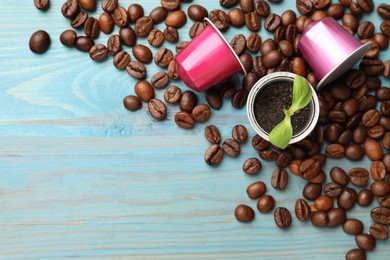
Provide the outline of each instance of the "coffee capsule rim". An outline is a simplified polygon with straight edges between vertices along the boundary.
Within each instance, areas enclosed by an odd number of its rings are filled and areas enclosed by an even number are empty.
[[[372,44],[372,42],[367,42],[352,52],[340,62],[320,80],[316,87],[317,90],[320,90],[325,86],[329,84],[338,78],[347,71],[355,65],[359,60],[363,58],[367,51],[371,48]]]
[[[247,74],[247,72],[244,66],[236,53],[233,49],[230,44],[227,40],[223,35],[221,32],[214,24],[210,19],[206,18],[204,18],[204,23],[207,25],[211,25],[215,32],[217,32],[220,37],[225,43],[226,45],[230,50],[240,65],[241,69],[241,71],[244,75],[245,77]]]

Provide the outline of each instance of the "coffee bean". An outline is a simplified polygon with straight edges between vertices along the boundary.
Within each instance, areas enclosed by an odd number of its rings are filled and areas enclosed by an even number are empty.
[[[282,168],[286,167],[290,164],[293,159],[294,156],[293,156],[292,152],[286,149],[287,150],[283,150],[278,156],[276,160],[276,163],[277,167]]]
[[[235,36],[230,43],[230,44],[237,55],[241,55],[244,51],[246,46],[246,39],[244,35],[240,34],[239,34]]]
[[[248,95],[247,91],[244,89],[242,88],[237,90],[231,100],[231,103],[233,107],[238,109],[244,107],[246,103]]]
[[[358,161],[363,159],[365,154],[364,148],[359,144],[351,144],[349,145],[348,145],[345,152],[345,156],[350,160],[354,161]]]
[[[237,206],[234,213],[237,220],[241,222],[251,222],[254,218],[254,213],[253,209],[246,205],[240,204],[242,205]]]
[[[368,184],[370,180],[368,171],[364,168],[358,167],[354,167],[356,168],[352,168],[348,173],[351,183],[357,186],[362,187],[368,185]]]
[[[345,187],[343,192],[340,195],[337,200],[338,207],[348,210],[350,209],[356,204],[357,200],[357,194],[355,190],[351,188],[347,187]]]
[[[41,10],[45,10],[49,7],[50,3],[50,1],[48,0],[34,0],[34,4],[37,9]]]
[[[168,70],[167,74],[170,79],[178,80],[179,79],[179,75],[177,71],[176,61],[175,60],[171,60],[168,66]]]
[[[292,10],[287,10],[283,12],[281,16],[282,24],[282,25],[287,27],[287,26],[291,24],[295,24],[296,20],[296,13]]]
[[[379,204],[383,207],[388,208],[390,208],[390,195],[386,195],[388,196],[379,197],[378,200]]]
[[[209,165],[213,166],[219,164],[223,158],[224,153],[222,149],[220,148],[218,144],[214,144],[208,148],[205,153],[204,158],[205,162]]]
[[[148,40],[149,44],[155,47],[157,47],[161,46],[164,41],[164,33],[157,29],[153,29],[149,34],[148,36]]]
[[[337,141],[337,143],[342,144],[340,145],[345,145],[349,143],[352,139],[353,133],[351,130],[347,129],[340,135]],[[348,159],[349,147],[350,146],[347,146],[346,149],[346,156]],[[363,157],[364,155],[364,149],[363,151]]]
[[[388,61],[384,62],[384,65],[383,76],[387,78],[390,78],[390,60],[386,60]]]
[[[375,140],[373,140],[369,139],[364,142],[364,146],[363,146],[366,153],[367,157],[374,161],[379,160],[383,157],[383,152],[381,147],[379,143]]]
[[[119,31],[119,36],[121,40],[121,44],[122,43],[127,46],[131,46],[130,47],[134,46],[137,40],[137,37],[133,29],[132,28],[127,26],[128,27],[122,27]]]
[[[77,39],[77,35],[75,31],[71,30],[66,30],[62,32],[60,36],[60,42],[64,45],[70,47],[74,46],[75,43]]]
[[[390,117],[384,116],[382,116],[379,122],[379,124],[383,126],[387,131],[390,131]]]
[[[323,9],[332,1],[330,0],[312,0],[312,1],[314,8],[319,9]]]
[[[183,93],[180,100],[180,108],[183,112],[184,111],[191,113],[193,109],[197,104],[198,103],[198,99],[197,95],[193,92],[189,90]]]
[[[365,260],[366,258],[366,254],[364,250],[360,249],[353,249],[349,251],[348,251],[346,255],[346,260]]]
[[[349,219],[343,224],[343,228],[342,226],[344,232],[351,235],[356,235],[362,233],[364,226],[362,222],[360,220],[356,219]]]
[[[388,4],[379,4],[377,8],[377,13],[384,19],[390,19],[390,5]]]
[[[176,48],[174,49],[176,49],[176,53],[178,53],[186,47],[189,43],[189,41],[183,41],[181,42],[180,42],[176,44]]]
[[[267,189],[265,184],[264,183],[264,182],[259,181],[253,183],[248,186],[246,191],[247,191],[248,196],[252,199],[257,199],[264,195],[266,193]]]
[[[223,31],[227,29],[229,24],[229,17],[224,11],[219,9],[214,9],[216,10],[211,11],[209,17],[210,19],[213,23],[219,30]]]
[[[79,1],[77,0],[67,0],[62,6],[61,11],[64,17],[69,18],[74,18],[79,12]]]
[[[144,11],[143,7],[139,4],[132,4],[128,7],[127,11],[130,23],[131,22],[136,22],[136,20],[143,16],[144,16]]]
[[[138,110],[142,107],[142,103],[140,98],[136,96],[132,95],[131,95],[124,97],[123,103],[125,108],[131,111],[136,111]]]
[[[332,17],[337,20],[342,18],[342,17],[344,13],[344,7],[340,4],[332,4],[327,8],[326,13],[328,16]]]
[[[340,124],[332,123],[331,123],[327,125],[324,131],[324,135],[325,139],[329,142],[336,142],[340,136],[343,130],[343,129]]]
[[[377,59],[369,59],[363,58],[360,64],[359,69],[365,73],[365,74],[370,76],[374,76],[378,75],[382,73],[384,68],[383,63],[381,60]]]
[[[266,75],[267,73],[267,68],[263,65],[262,58],[261,56],[255,56],[253,60],[253,70],[256,74],[257,76],[262,77]]]
[[[180,8],[181,1],[179,0],[161,0],[161,3],[162,7],[166,9],[166,10],[173,11]]]
[[[342,18],[342,24],[347,27],[351,29],[354,34],[357,30],[359,25],[358,19],[353,15],[349,13],[345,13]]]
[[[367,189],[363,189],[365,190],[361,190],[358,194],[358,201],[357,201],[360,206],[367,206],[371,204],[373,200],[373,195],[371,191]]]
[[[253,12],[248,12],[250,13],[245,14],[245,23],[248,29],[252,31],[259,31],[261,27],[261,21],[260,17],[257,13]]]
[[[84,12],[85,11],[81,11],[72,19],[71,24],[72,27],[77,29],[83,27],[87,19],[89,18],[88,13]]]
[[[134,30],[137,36],[142,37],[146,36],[147,35],[152,31],[153,27],[153,20],[148,16],[143,16],[136,21],[135,25]]]
[[[369,21],[363,21],[359,26],[357,32],[360,39],[368,39],[372,37],[374,32],[375,28],[373,23]]]
[[[261,44],[261,38],[259,34],[252,32],[254,33],[251,33],[247,40],[246,47],[247,47],[249,51],[254,52],[258,52],[260,48]]]
[[[296,0],[296,7],[299,12],[304,15],[305,15],[311,12],[313,8],[313,4],[311,0]]]
[[[255,135],[252,140],[252,145],[255,150],[259,151],[267,149],[269,146],[269,141],[268,141],[264,139],[258,135]]]
[[[327,146],[325,151],[327,156],[330,158],[336,159],[339,158],[343,157],[345,153],[345,149],[342,145],[335,143],[336,144],[331,144]]]
[[[373,0],[357,0],[357,3],[361,9],[362,8],[365,12],[370,12],[374,10],[374,5]]]
[[[105,59],[107,57],[108,53],[106,46],[102,44],[96,44],[89,50],[90,58],[93,60],[97,61],[101,61]]]
[[[248,136],[247,129],[242,125],[236,125],[232,130],[232,136],[234,140],[240,143],[244,142],[246,141]]]
[[[165,105],[161,100],[154,98],[149,101],[148,106],[149,113],[150,113],[152,117],[158,120],[162,120],[166,118],[167,113],[167,109]]]
[[[211,112],[210,108],[208,105],[204,104],[200,104],[196,106],[195,106],[193,110],[192,111],[192,115],[195,119],[196,121],[200,122],[204,122],[208,120],[210,116]]]
[[[320,184],[310,183],[310,182],[305,185],[305,186],[302,193],[305,198],[309,200],[314,200],[318,198],[321,194],[322,190],[322,186]]]
[[[377,126],[371,127],[368,131],[368,136],[373,139],[379,140],[383,138],[386,132],[386,131],[383,126],[379,125],[375,125]]]
[[[288,175],[286,170],[280,168],[276,168],[273,173],[271,179],[271,183],[272,187],[278,190],[284,190],[288,183]]]
[[[299,175],[303,178],[308,180],[313,178],[317,176],[319,173],[321,169],[321,165],[320,164],[317,160],[310,158],[311,159],[307,159],[302,162],[299,167]]]
[[[371,165],[370,169],[371,175],[371,177],[375,180],[382,180],[385,178],[386,174],[386,169],[384,163],[381,161],[374,161]]]
[[[388,195],[390,192],[390,184],[387,182],[381,180],[379,181],[375,181],[371,184],[370,189],[373,194],[380,197]]]
[[[224,98],[229,98],[233,96],[236,91],[236,85],[229,81],[225,83],[220,87],[219,92],[223,99]],[[206,94],[207,96],[207,91]]]
[[[168,26],[168,27],[164,29],[163,34],[165,39],[170,42],[174,43],[178,41],[179,40],[179,36],[178,32],[176,28],[171,26]],[[192,33],[196,33],[198,32],[194,32]],[[191,34],[191,31],[190,32]]]
[[[164,98],[167,103],[173,104],[179,102],[182,92],[181,94],[181,89],[176,86],[171,86],[166,90],[164,94]]]
[[[369,110],[363,114],[362,122],[364,126],[368,127],[372,127],[376,125],[379,122],[380,118],[380,114],[378,110],[374,109],[371,109]]]
[[[361,125],[360,125],[354,129],[353,134],[353,139],[354,143],[359,144],[365,143],[364,142],[365,140],[367,135],[367,131],[365,127]]]
[[[155,53],[154,60],[155,62],[158,66],[163,67],[167,67],[172,59],[173,59],[173,53],[168,49],[164,48],[160,48],[156,54]]]
[[[204,131],[206,139],[212,144],[218,144],[220,142],[221,138],[221,136],[219,130],[216,126],[212,125],[207,125],[209,126],[206,126]]]
[[[134,46],[132,50],[134,57],[138,60],[144,63],[150,63],[152,59],[153,58],[152,53],[148,47],[144,45],[138,44]]]
[[[205,96],[207,102],[212,108],[217,110],[221,108],[223,103],[222,98],[220,94],[217,90],[213,89],[208,89]]]
[[[280,16],[276,14],[272,13],[268,15],[264,22],[264,28],[268,31],[273,31],[281,25],[282,21]]]
[[[390,223],[390,208],[380,207],[375,207],[371,212],[371,216],[374,221],[380,224],[389,225]]]
[[[149,102],[151,99],[155,97],[155,93],[154,89],[150,83],[147,81],[143,80],[137,82],[134,87],[134,90],[136,94],[141,100],[145,102]]]
[[[193,128],[195,124],[195,118],[189,113],[184,111],[180,111],[176,113],[174,118],[175,122],[179,127],[187,129]]]
[[[303,199],[299,199],[296,201],[295,208],[295,214],[299,221],[305,222],[309,220],[311,215],[311,209],[307,202]]]
[[[313,211],[311,218],[311,222],[314,226],[318,227],[322,227],[327,225],[329,221],[328,215],[327,212],[323,211],[315,211],[314,213]]]
[[[261,213],[265,213],[269,212],[273,209],[275,205],[275,201],[273,197],[270,195],[264,195],[258,200],[257,204],[257,208]]]
[[[374,237],[368,234],[357,234],[355,239],[357,244],[359,247],[360,248],[367,251],[373,251],[376,245],[376,241]]]
[[[181,10],[177,10],[169,13],[168,14],[165,20],[165,24],[169,27],[170,26],[177,28],[179,28],[183,26],[186,22],[187,19],[186,16],[185,12]]]
[[[237,157],[240,153],[240,146],[238,142],[231,138],[227,138],[224,142],[223,141],[222,148],[226,154],[232,157]]]
[[[118,0],[103,0],[101,5],[103,10],[108,12],[110,13],[114,11],[118,6]]]
[[[374,223],[376,224],[371,225],[370,229],[369,230],[370,235],[372,235],[375,239],[382,240],[386,240],[389,236],[389,231],[388,227],[382,224]]]
[[[114,12],[113,16],[115,24],[120,27],[123,28],[123,27],[127,27],[129,22],[129,18],[127,12],[123,7],[119,6],[114,10]]]
[[[138,61],[130,61],[127,66],[126,69],[129,75],[137,79],[144,79],[146,76],[147,70],[144,64]]]
[[[243,165],[243,171],[247,174],[251,175],[256,174],[261,170],[262,165],[260,160],[256,158],[250,158],[246,160]]]
[[[239,56],[239,58],[242,64],[247,72],[251,71],[253,66],[253,62],[252,55],[248,54],[250,53],[245,52]],[[247,90],[245,87],[244,88]]]
[[[128,65],[129,64],[131,59],[130,60],[130,55],[125,51],[119,51],[114,57],[113,63],[116,68],[119,69],[125,69]]]
[[[244,12],[240,9],[236,8],[232,8],[228,13],[229,20],[231,25],[234,27],[241,27],[245,25],[245,16]]]
[[[289,210],[283,207],[278,207],[274,212],[274,219],[277,226],[282,229],[288,229],[290,226],[292,222],[291,214],[290,214]]]
[[[263,61],[263,65],[267,68],[273,68],[279,65],[282,60],[282,55],[280,51],[279,50],[275,50],[268,53],[264,56],[262,57]]]
[[[269,150],[262,150],[264,151],[259,151],[259,156],[264,160],[270,161],[271,160],[275,160],[278,156],[278,155],[275,151]]]
[[[195,38],[205,27],[205,25],[201,22],[195,22],[191,27],[189,33],[190,38]]]
[[[199,5],[193,4],[195,5],[190,5],[187,10],[188,15],[191,19],[195,21],[199,21],[202,22],[204,18],[208,16],[208,12],[207,9],[200,5]]]
[[[332,228],[341,225],[345,223],[347,217],[346,213],[343,209],[337,208],[332,208],[334,209],[330,209],[327,213],[328,217],[328,220],[327,227]]]
[[[346,115],[350,117],[351,116],[358,112],[359,106],[358,101],[356,99],[352,98],[343,102],[342,107],[342,108]]]
[[[111,34],[114,28],[114,20],[112,16],[107,12],[103,12],[99,17],[99,25],[102,32],[106,34]]]
[[[238,2],[238,0],[221,0],[219,1],[221,6],[227,8],[231,7],[237,4]]]
[[[337,197],[342,193],[343,189],[341,185],[335,182],[329,182],[331,183],[327,183],[324,187],[324,194],[329,197]]]
[[[49,49],[51,42],[49,34],[45,31],[41,30],[38,30],[31,35],[29,42],[29,46],[31,51],[38,54],[41,54],[45,52]]]
[[[111,55],[115,55],[120,52],[122,48],[122,44],[120,38],[120,36],[115,34],[110,36],[107,41],[107,47],[108,51]],[[130,62],[130,59],[129,60]]]
[[[314,204],[317,210],[323,211],[327,211],[331,209],[333,206],[333,202],[332,198],[329,197],[325,195],[322,195],[315,199]]]
[[[297,47],[297,44],[299,40],[300,36],[297,39],[297,29],[295,25],[293,24],[291,24],[287,26],[285,33],[285,40],[290,41],[288,42],[294,43],[294,50],[296,54],[299,54],[299,51]]]
[[[91,49],[94,44],[93,38],[92,40],[91,38],[84,36],[78,36],[75,43],[75,48],[79,50],[80,51],[87,52]]]
[[[84,9],[88,11],[95,11],[96,9],[96,0],[79,0],[80,6]]]
[[[381,24],[380,25],[380,29],[383,34],[388,37],[390,37],[390,19],[386,19],[388,20],[383,20]]]
[[[160,6],[155,8],[150,11],[149,16],[152,20],[154,24],[158,24],[165,20],[168,14],[167,10]]]
[[[292,72],[301,76],[304,77],[306,76],[306,65],[304,61],[301,57],[294,57],[292,61],[291,68]]]

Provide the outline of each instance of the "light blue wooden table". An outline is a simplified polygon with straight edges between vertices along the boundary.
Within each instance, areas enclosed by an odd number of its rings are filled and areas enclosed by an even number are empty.
[[[48,12],[41,12],[34,7],[32,0],[9,1],[1,0],[0,5],[0,248],[0,259],[17,259],[21,258],[52,259],[75,257],[121,259],[137,258],[146,259],[204,258],[303,259],[342,259],[347,251],[356,247],[354,237],[344,234],[340,227],[334,229],[316,228],[309,223],[301,223],[294,217],[292,228],[285,232],[275,227],[272,214],[256,214],[256,220],[249,224],[238,223],[232,213],[238,204],[245,203],[255,208],[255,201],[250,201],[245,192],[247,185],[258,180],[265,181],[278,206],[284,206],[293,211],[295,200],[300,197],[305,182],[292,175],[287,190],[280,192],[270,187],[270,175],[274,168],[273,163],[265,163],[261,174],[254,177],[246,176],[241,169],[244,160],[257,155],[248,141],[242,148],[242,154],[236,159],[226,157],[220,167],[212,168],[203,163],[203,154],[208,145],[203,135],[204,125],[213,123],[219,127],[224,138],[228,137],[234,124],[245,124],[253,137],[244,109],[235,111],[227,101],[221,110],[214,111],[207,124],[199,124],[192,130],[178,129],[172,118],[179,107],[169,106],[168,120],[156,123],[148,114],[146,106],[136,113],[127,112],[122,105],[123,96],[133,93],[134,80],[124,71],[117,71],[112,64],[112,57],[102,63],[92,62],[87,54],[62,46],[58,39],[61,32],[71,27],[60,11],[63,1],[53,1]],[[44,55],[33,54],[28,47],[29,36],[39,28],[48,31],[52,39],[50,50]],[[389,241],[379,242],[375,251],[369,254],[370,259],[389,259],[390,253]],[[370,209],[356,206],[347,216],[364,219],[366,233],[372,221],[369,215]],[[341,165],[347,169],[356,166],[367,166],[371,163],[366,159],[353,164],[345,160],[329,160],[326,166],[327,172],[334,165]],[[271,4],[272,11],[278,13],[294,6],[295,1],[285,1],[281,4]],[[237,33],[250,34],[246,29],[230,29],[225,35],[229,40]],[[146,13],[159,4],[159,0],[143,1]],[[192,1],[202,3],[210,10],[219,7],[219,1]],[[377,32],[380,20],[374,12],[362,18],[375,22]],[[188,40],[188,31],[192,22],[180,29],[182,40]],[[159,69],[151,63],[148,67],[148,79]],[[264,39],[271,36],[262,27],[260,36]],[[97,42],[105,43],[108,36],[102,34]],[[390,56],[389,51],[380,55],[386,61]],[[120,4],[127,7],[131,2],[120,0]],[[164,90],[157,90],[157,97],[162,98]],[[204,94],[199,94],[200,101],[204,103]],[[178,86],[187,89],[179,81]],[[387,2],[380,0],[376,4]]]

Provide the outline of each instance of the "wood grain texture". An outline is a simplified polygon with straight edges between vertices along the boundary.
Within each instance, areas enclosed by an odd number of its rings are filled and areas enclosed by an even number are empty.
[[[112,64],[112,57],[101,63],[92,62],[87,54],[62,46],[58,39],[62,31],[70,28],[69,21],[60,14],[62,1],[53,1],[48,12],[38,11],[30,0],[0,1],[0,243],[0,259],[42,258],[51,259],[77,257],[91,259],[194,259],[207,258],[230,259],[343,259],[346,251],[356,247],[354,237],[344,234],[340,228],[330,229],[316,228],[308,223],[301,223],[294,218],[292,228],[286,231],[276,229],[272,214],[257,214],[254,222],[247,224],[238,223],[233,216],[234,208],[242,202],[255,208],[256,202],[247,197],[245,189],[251,183],[260,179],[267,184],[269,191],[277,200],[277,205],[293,210],[295,200],[300,197],[304,182],[292,175],[286,190],[282,192],[271,189],[270,180],[274,165],[263,161],[263,171],[257,176],[247,176],[240,170],[246,158],[257,156],[248,141],[242,147],[242,154],[237,158],[225,158],[219,167],[213,168],[203,164],[203,154],[208,145],[203,136],[203,129],[206,124],[216,124],[225,138],[229,137],[234,124],[244,124],[250,131],[251,138],[254,134],[243,110],[234,110],[227,101],[221,110],[215,111],[209,121],[191,130],[180,129],[173,123],[173,116],[179,107],[169,106],[169,119],[158,123],[148,115],[146,106],[136,113],[130,113],[122,107],[123,96],[133,93],[134,80],[124,71],[117,71]],[[49,51],[43,55],[35,55],[27,48],[30,34],[39,29],[47,30],[53,39]],[[364,220],[366,233],[371,224],[370,209],[356,206],[347,216]],[[390,254],[389,241],[379,241],[376,250],[368,254],[370,259],[388,259]],[[355,164],[345,160],[329,160],[325,168],[327,172],[335,165],[348,169],[358,166],[370,166],[368,158]],[[270,3],[273,12],[279,13],[287,9],[295,9],[295,1],[284,0],[281,4]],[[219,1],[196,1],[191,2],[205,4],[209,10],[220,8]],[[225,34],[229,41],[237,33],[250,34],[246,29],[230,29]],[[159,4],[159,0],[143,1],[146,14]],[[186,26],[180,29],[182,40],[189,40],[188,31],[193,22],[189,19]],[[374,12],[362,18],[374,22],[378,31],[380,19]],[[161,69],[153,64],[148,64],[148,78]],[[262,28],[260,33],[263,40],[272,36]],[[102,34],[96,42],[106,43],[108,36]],[[390,55],[388,51],[381,54],[382,60],[388,60]],[[126,7],[132,2],[120,0],[120,4]],[[186,90],[182,82],[170,82]],[[161,98],[165,90],[157,90],[157,96]],[[198,94],[200,101],[204,101],[204,94]],[[389,82],[382,78],[384,86],[389,86]],[[375,1],[376,6],[387,0]],[[169,48],[174,49],[174,45],[165,43]],[[139,43],[146,43],[146,39],[139,39]],[[159,24],[158,29],[164,29],[164,24]],[[91,15],[98,16],[100,9]],[[182,10],[189,8],[186,2]]]

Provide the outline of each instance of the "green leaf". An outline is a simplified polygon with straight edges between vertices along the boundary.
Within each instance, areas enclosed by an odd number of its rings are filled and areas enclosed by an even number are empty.
[[[285,149],[288,145],[292,137],[293,130],[292,127],[291,122],[291,118],[288,113],[288,111],[285,111],[286,116],[285,117],[279,124],[274,127],[269,135],[269,139],[272,144],[282,149]]]
[[[312,96],[312,92],[310,87],[306,79],[300,76],[296,76],[294,79],[293,91],[292,104],[288,111],[292,114],[293,114],[297,111],[305,107],[310,103]]]

